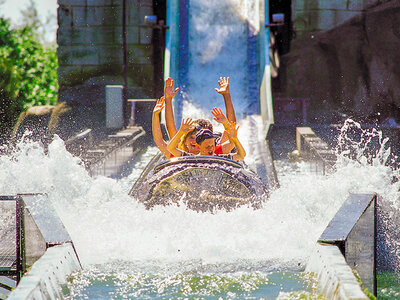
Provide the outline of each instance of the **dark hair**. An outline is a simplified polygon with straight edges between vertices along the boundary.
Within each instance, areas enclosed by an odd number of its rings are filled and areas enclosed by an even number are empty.
[[[213,131],[213,126],[209,120],[203,119],[198,119],[194,121],[196,123],[202,128],[208,129],[212,131]]]
[[[200,145],[204,140],[213,138],[214,140],[217,137],[213,132],[208,129],[201,129],[201,130],[197,132],[196,137],[196,143]]]

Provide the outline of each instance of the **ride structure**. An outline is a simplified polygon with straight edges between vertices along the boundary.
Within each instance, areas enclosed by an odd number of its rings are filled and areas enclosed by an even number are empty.
[[[149,166],[150,171],[145,175],[140,177],[138,181],[130,191],[130,195],[143,202],[148,209],[152,208],[156,205],[167,205],[184,203],[189,208],[198,211],[210,211],[212,212],[216,209],[224,209],[228,211],[243,205],[248,205],[256,209],[262,207],[263,200],[267,198],[268,192],[265,186],[257,174],[243,167],[240,163],[224,158],[216,156],[190,156],[186,157],[181,157],[159,162],[153,169],[154,162]]]
[[[250,205],[257,209],[273,185],[267,172],[274,168],[272,159],[267,163],[264,157],[268,157],[265,135],[260,139],[258,126],[252,126],[248,133],[254,142],[247,150],[248,155],[252,157],[251,169],[256,170],[257,174],[232,161],[214,157],[199,157],[177,158],[161,163],[162,156],[157,155],[150,163],[132,188],[130,194],[136,197],[149,208],[155,205],[171,203],[177,200],[186,199],[189,207],[199,211],[221,208],[229,210],[241,205]],[[257,7],[251,5],[258,2],[248,0],[247,5],[247,16],[253,10],[252,19],[258,22],[249,22],[245,19],[246,42],[244,47],[246,60],[244,70],[246,81],[244,91],[246,96],[243,101],[245,110],[241,111],[242,116],[261,115],[267,128],[273,121],[272,102],[270,89],[269,45],[269,32],[267,27],[268,13],[268,2],[261,1]],[[190,72],[189,68],[191,58],[189,50],[190,35],[188,30],[190,13],[189,8],[189,0],[170,0],[167,5],[168,24],[165,66],[165,77],[173,77],[179,87],[189,86],[192,91],[197,89],[189,85]],[[346,290],[357,290],[359,286],[335,243],[344,244],[344,250],[350,252],[352,246],[351,239],[340,237],[319,240],[325,244],[319,247],[325,251],[320,251],[321,254],[313,255],[317,261],[311,270],[327,280],[320,280],[325,287],[331,288],[332,294],[326,293],[330,299],[336,299],[334,293],[344,295],[341,299],[366,299],[360,290],[356,297],[346,295]],[[55,250],[64,251],[67,246],[71,248],[71,241],[65,240],[62,245],[54,245],[48,250],[49,242],[44,244],[45,253],[35,264],[41,271],[39,275],[29,272],[10,298],[19,299],[28,299],[34,293],[47,296],[43,289],[53,286],[48,278],[54,278],[55,274],[61,278],[60,282],[64,282],[66,276],[74,270],[80,269],[79,260],[75,258],[74,249],[68,249],[75,259],[70,259],[73,268],[61,273],[58,265],[50,269],[47,255]],[[184,95],[179,95],[175,104],[176,117],[179,121],[182,114]],[[336,265],[325,267],[324,261],[328,257],[325,252],[332,252],[337,261]],[[346,268],[346,278],[338,271],[340,266]],[[357,226],[349,226],[348,236],[352,235]],[[55,261],[59,262],[58,257],[67,257],[63,252],[57,254]],[[351,225],[360,215],[355,214],[356,218],[347,221]],[[375,205],[365,210],[369,213],[373,212]],[[58,285],[54,284],[58,292],[61,290]],[[367,215],[368,221],[376,221]],[[354,283],[351,287],[348,283],[351,279]],[[354,203],[359,203],[358,198],[354,198]],[[22,298],[20,294],[22,290],[25,294]],[[326,241],[333,245],[326,246]],[[319,271],[324,264],[324,271]]]

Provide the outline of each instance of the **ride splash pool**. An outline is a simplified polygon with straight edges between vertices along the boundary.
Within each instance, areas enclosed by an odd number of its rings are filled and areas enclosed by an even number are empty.
[[[297,299],[301,296],[317,299],[317,294],[313,291],[312,278],[296,270],[288,271],[268,270],[268,266],[258,266],[252,270],[248,264],[240,268],[238,264],[226,265],[214,264],[206,265],[199,261],[189,261],[191,262],[177,264],[173,263],[169,264],[157,262],[148,262],[148,264],[127,262],[122,262],[93,266],[86,270],[73,276],[69,297],[75,299],[89,299],[101,296],[116,299],[120,298],[163,299],[185,299],[189,298],[204,299],[226,298],[269,299]],[[260,271],[263,267],[265,271]]]

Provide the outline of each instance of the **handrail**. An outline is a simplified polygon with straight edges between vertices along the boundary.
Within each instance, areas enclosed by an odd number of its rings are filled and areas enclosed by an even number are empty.
[[[127,99],[128,103],[130,103],[131,107],[131,118],[129,122],[132,125],[136,125],[136,103],[141,103],[154,102],[154,103],[158,100],[156,99]]]
[[[99,145],[101,148],[98,147],[94,149],[90,150],[84,154],[82,158],[87,166],[90,165],[94,165],[109,157],[114,154],[122,148],[126,147],[133,143],[141,137],[145,136],[146,133],[143,131],[139,131],[135,136],[129,135],[125,136],[121,135],[117,138],[120,140],[119,141],[114,138],[118,137],[116,135],[110,135],[109,138],[113,140],[113,144],[108,145],[111,147],[107,147],[105,143]]]
[[[24,240],[25,242],[24,231],[24,204],[22,198],[19,196],[0,196],[0,202],[7,201],[15,201],[15,230],[15,259],[10,261],[10,253],[11,252],[7,251],[12,249],[12,244],[10,248],[5,247],[7,241],[2,240],[2,244],[4,251],[1,252],[0,257],[0,262],[3,257],[3,262],[8,260],[8,264],[0,266],[0,275],[7,276],[15,278],[18,283],[26,269],[24,252],[25,254],[25,247]],[[3,282],[2,287],[11,290],[12,287],[8,287]],[[10,228],[1,228],[6,231]]]
[[[329,145],[316,135],[314,131],[309,127],[296,127],[296,141],[297,149],[299,153],[304,159],[312,161],[320,161],[322,164],[322,170],[324,176],[327,170],[333,168],[335,164],[336,160],[336,155],[334,151],[329,147]]]
[[[92,146],[93,144],[93,136],[92,129],[85,129],[74,136],[65,141],[65,145],[67,150],[75,155],[79,155],[86,149]]]

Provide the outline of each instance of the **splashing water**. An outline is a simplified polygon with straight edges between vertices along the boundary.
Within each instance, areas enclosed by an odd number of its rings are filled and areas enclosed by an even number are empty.
[[[337,151],[340,153],[337,168],[344,172],[343,178],[355,177],[356,181],[350,191],[373,193],[378,193],[377,215],[378,235],[377,255],[378,261],[378,269],[384,271],[393,271],[400,272],[400,192],[399,170],[395,162],[397,159],[391,152],[389,145],[389,139],[384,136],[382,132],[376,129],[364,130],[359,123],[352,120],[346,120],[339,136]]]
[[[364,132],[357,123],[347,121],[338,140],[340,153],[335,172],[326,176],[309,173],[307,163],[298,163],[296,172],[285,172],[289,169],[280,169],[281,188],[271,192],[270,198],[259,211],[244,207],[231,212],[220,211],[214,214],[193,212],[182,206],[157,207],[150,211],[144,209],[142,205],[126,194],[145,164],[145,158],[137,163],[131,175],[119,181],[100,176],[91,179],[79,160],[67,152],[62,140],[55,136],[46,153],[39,144],[32,142],[21,142],[11,156],[0,156],[1,178],[0,192],[4,195],[20,193],[46,192],[65,225],[73,240],[81,260],[86,267],[95,264],[107,264],[115,261],[136,262],[143,268],[156,260],[161,265],[169,264],[184,266],[192,265],[207,270],[223,266],[231,270],[248,271],[302,269],[317,239],[333,216],[350,193],[379,193],[379,213],[381,266],[393,269],[399,265],[399,199],[398,171],[390,165],[391,157],[386,142],[378,131]],[[380,143],[372,152],[368,141],[376,141],[377,137]],[[360,139],[352,139],[353,130],[361,130]],[[157,150],[150,147],[145,155],[150,158]]]

